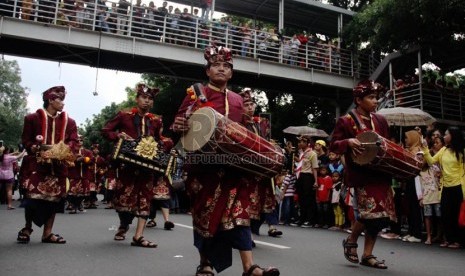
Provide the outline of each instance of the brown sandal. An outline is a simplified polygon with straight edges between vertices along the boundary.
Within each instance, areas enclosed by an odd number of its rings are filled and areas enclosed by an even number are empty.
[[[131,246],[135,246],[147,248],[156,248],[157,246],[157,244],[147,240],[145,240],[143,236],[140,236],[140,237],[136,239],[137,238],[133,237],[133,241],[131,242]]]
[[[253,264],[248,270],[248,271],[243,273],[242,276],[253,276],[253,272],[255,269],[259,269],[262,270],[262,275],[265,276],[278,276],[280,275],[280,271],[276,268],[273,267],[266,269],[261,268],[259,265]]]
[[[352,252],[352,249],[354,249],[358,248],[358,244],[356,243],[352,243],[348,242],[348,239],[344,239],[342,242],[342,244],[344,252],[344,256],[349,262],[358,264],[359,262],[358,254]]]
[[[60,235],[51,233],[47,237],[43,238],[42,239],[42,243],[62,244],[65,244],[66,242],[66,240],[62,237]],[[52,238],[55,237],[55,239]]]
[[[362,261],[359,263],[362,265],[374,268],[381,269],[385,269],[389,268],[385,265],[385,260],[381,261],[377,260],[377,259],[378,258],[373,255],[367,255],[369,256],[362,257]]]
[[[203,262],[205,263],[202,263],[197,267],[195,276],[203,276],[201,275],[213,276],[215,275],[213,271],[213,267],[211,263],[207,262]],[[211,268],[211,272],[210,270],[205,270],[205,267],[207,267]]]
[[[119,227],[117,232],[116,233],[114,237],[114,240],[118,241],[122,241],[125,240],[127,231],[129,230],[129,226],[127,227]]]

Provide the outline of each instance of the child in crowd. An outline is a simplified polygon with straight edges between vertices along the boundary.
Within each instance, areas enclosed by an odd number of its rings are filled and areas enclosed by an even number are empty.
[[[423,168],[420,172],[418,177],[414,181],[419,182],[421,189],[420,204],[423,208],[425,225],[427,234],[427,238],[425,244],[432,245],[432,240],[431,236],[432,230],[432,217],[435,216],[439,218],[441,216],[440,195],[440,184],[437,175],[440,170],[436,165],[429,166],[424,158],[423,152],[418,152],[417,157],[423,164]]]
[[[338,172],[340,176],[342,176],[344,168],[340,158],[340,155],[334,152],[330,151],[328,155],[329,163],[328,167],[331,174],[335,172]]]
[[[333,230],[338,230],[343,228],[344,220],[344,215],[340,201],[340,193],[342,186],[341,176],[340,172],[336,171],[334,171],[331,175],[333,184],[332,188],[332,192],[331,203],[333,208],[334,216],[334,226],[329,229]]]
[[[331,215],[330,214],[331,190],[332,190],[333,182],[331,176],[329,175],[329,171],[327,166],[321,166],[319,170],[317,182],[318,184],[317,197],[318,211],[319,225],[314,226],[317,227],[321,226],[326,229],[329,227]]]
[[[282,202],[281,211],[281,220],[285,226],[290,224],[294,218],[295,213],[295,205],[294,201],[295,187],[296,177],[294,173],[288,173],[285,177],[281,189],[283,191],[284,195]]]

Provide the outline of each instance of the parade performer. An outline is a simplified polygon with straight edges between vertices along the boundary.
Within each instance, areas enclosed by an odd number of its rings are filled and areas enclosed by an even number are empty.
[[[94,161],[92,165],[91,177],[90,180],[88,204],[87,209],[97,209],[97,194],[102,188],[102,178],[104,175],[106,167],[106,163],[104,158],[99,155],[99,144],[93,144],[91,148],[92,150],[92,154]]]
[[[26,115],[22,135],[22,143],[28,152],[29,158],[27,167],[28,171],[23,174],[24,178],[23,183],[26,187],[26,194],[22,204],[25,208],[25,227],[18,232],[17,242],[26,243],[30,242],[30,236],[33,231],[32,226],[33,221],[39,227],[44,226],[42,237],[42,243],[48,243],[63,244],[67,241],[59,235],[52,233],[56,212],[64,212],[64,199],[66,195],[66,187],[67,167],[73,164],[74,158],[73,150],[75,150],[78,137],[76,123],[63,110],[66,91],[64,86],[56,86],[50,88],[43,93],[43,109],[39,109],[34,113]]]
[[[277,204],[273,189],[274,185],[271,178],[265,178],[253,175],[250,175],[250,182],[256,182],[256,188],[253,194],[256,197],[252,200],[257,204],[252,204],[250,209],[251,221],[251,232],[259,236],[259,230],[262,224],[266,221],[269,227],[268,231],[268,235],[274,237],[280,236],[284,233],[276,228],[279,222],[277,210],[276,206]],[[244,88],[240,94],[242,96],[244,109],[243,116],[243,125],[250,131],[265,138],[265,135],[268,131],[262,127],[260,117],[254,115],[256,108],[256,104],[253,99],[250,88]]]
[[[238,249],[241,257],[244,275],[279,275],[279,271],[275,268],[263,269],[253,264],[252,245],[249,208],[251,199],[249,186],[243,172],[230,166],[226,166],[222,164],[190,163],[187,159],[185,169],[188,174],[186,182],[186,188],[191,198],[194,233],[194,244],[200,253],[200,264],[197,268],[196,276],[214,275],[213,268],[220,272],[232,265],[232,248]],[[206,71],[209,81],[207,85],[201,87],[202,98],[197,99],[191,88],[178,111],[171,129],[180,134],[189,130],[188,121],[189,113],[194,109],[205,105],[211,107],[231,120],[238,123],[242,122],[243,105],[241,96],[227,89],[227,85],[233,74],[233,64],[231,52],[228,48],[220,47],[210,47],[205,50],[204,56],[207,61]]]
[[[396,221],[391,181],[391,175],[359,166],[353,162],[352,156],[363,155],[364,147],[356,137],[359,133],[370,130],[388,139],[389,134],[388,124],[384,117],[374,113],[377,107],[379,94],[384,88],[380,85],[368,80],[359,83],[353,90],[353,97],[356,108],[346,115],[339,118],[336,124],[332,139],[331,150],[339,154],[344,154],[346,165],[345,183],[354,188],[354,209],[356,209],[356,220],[352,228],[352,232],[348,238],[343,241],[344,256],[349,262],[359,263],[357,252],[357,241],[360,235],[365,231],[365,241],[363,253],[360,264],[375,268],[386,269],[385,261],[380,261],[372,254],[375,244],[378,232],[389,225],[389,219]]]
[[[114,207],[118,213],[120,221],[120,225],[114,239],[119,241],[124,240],[130,225],[135,217],[138,217],[136,229],[131,245],[135,246],[153,248],[157,247],[157,244],[148,240],[144,239],[143,234],[147,218],[150,212],[150,202],[154,195],[154,187],[157,183],[160,174],[156,174],[151,170],[140,167],[129,163],[125,163],[119,168],[116,183],[115,192],[113,201]],[[131,140],[146,136],[155,137],[155,140],[161,143],[165,152],[169,152],[172,146],[171,140],[161,136],[162,125],[161,118],[149,112],[153,105],[154,97],[159,90],[151,88],[143,84],[138,84],[136,88],[137,95],[136,100],[137,107],[127,111],[121,111],[103,127],[102,132],[103,136],[107,139],[115,142],[119,139]]]
[[[89,187],[91,176],[91,168],[95,162],[91,151],[83,147],[83,138],[80,136],[78,136],[78,141],[77,145],[78,149],[77,154],[77,158],[74,166],[69,168],[68,175],[69,184],[68,197],[68,201],[71,206],[69,214],[76,214],[78,209],[82,211],[81,205],[83,201],[89,194]]]

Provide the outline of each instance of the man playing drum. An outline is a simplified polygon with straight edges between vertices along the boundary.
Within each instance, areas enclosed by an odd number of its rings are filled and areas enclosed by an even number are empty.
[[[185,168],[188,174],[186,185],[191,201],[194,231],[194,244],[200,253],[200,263],[196,272],[196,276],[207,276],[214,275],[213,268],[220,272],[232,265],[232,248],[238,249],[240,253],[244,275],[279,275],[279,271],[275,268],[263,269],[253,263],[249,208],[251,191],[243,172],[232,166],[226,166],[220,162],[191,162],[188,155]],[[227,85],[233,74],[233,64],[230,49],[222,47],[212,47],[206,49],[204,57],[207,61],[206,71],[209,81],[207,85],[200,88],[199,102],[192,102],[197,98],[192,93],[185,98],[179,110],[172,127],[173,131],[181,134],[189,130],[188,118],[193,107],[210,106],[234,122],[240,123],[242,119],[243,105],[241,96],[227,89]],[[193,154],[203,154],[197,152]]]
[[[381,269],[387,268],[383,261],[379,261],[373,254],[374,247],[378,232],[389,224],[389,219],[396,221],[390,174],[372,170],[366,167],[362,167],[354,163],[353,156],[359,156],[364,154],[364,145],[355,137],[360,133],[366,131],[372,131],[388,139],[388,125],[385,118],[375,113],[378,103],[378,95],[383,89],[381,85],[368,80],[359,83],[353,90],[353,97],[356,108],[338,119],[333,135],[331,146],[332,151],[340,154],[344,154],[346,163],[346,171],[345,180],[348,185],[355,188],[354,205],[356,212],[356,221],[352,229],[351,235],[343,241],[344,257],[352,263],[359,263],[357,252],[357,241],[362,232],[365,231],[365,244],[360,264]]]
[[[148,216],[150,212],[150,203],[157,188],[155,185],[161,184],[166,185],[166,181],[157,181],[164,176],[155,173],[151,170],[125,162],[120,168],[116,168],[119,174],[116,179],[115,192],[113,201],[114,207],[118,213],[120,221],[120,226],[113,239],[119,241],[124,240],[130,225],[135,217],[138,217],[136,229],[131,245],[149,248],[154,248],[158,245],[148,240],[144,239],[143,233]],[[171,140],[161,136],[162,123],[160,118],[149,112],[153,105],[154,97],[158,90],[150,88],[142,84],[138,84],[136,88],[137,95],[136,100],[137,107],[127,111],[121,111],[103,127],[102,133],[105,138],[111,141],[116,141],[121,138],[127,140],[133,140],[142,137],[155,137],[156,141],[163,141],[163,150],[168,153],[172,146]]]

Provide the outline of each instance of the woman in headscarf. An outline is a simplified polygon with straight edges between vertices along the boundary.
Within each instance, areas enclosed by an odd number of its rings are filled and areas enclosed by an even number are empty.
[[[416,182],[414,178],[405,181],[405,199],[407,202],[408,209],[407,213],[408,225],[408,230],[407,235],[403,237],[402,241],[415,242],[421,242],[421,229],[422,225],[421,214],[421,209],[419,203],[419,198],[421,198],[421,187],[416,188]],[[422,137],[421,133],[419,129],[416,129],[405,132],[405,149],[414,155],[421,150],[421,145]]]

